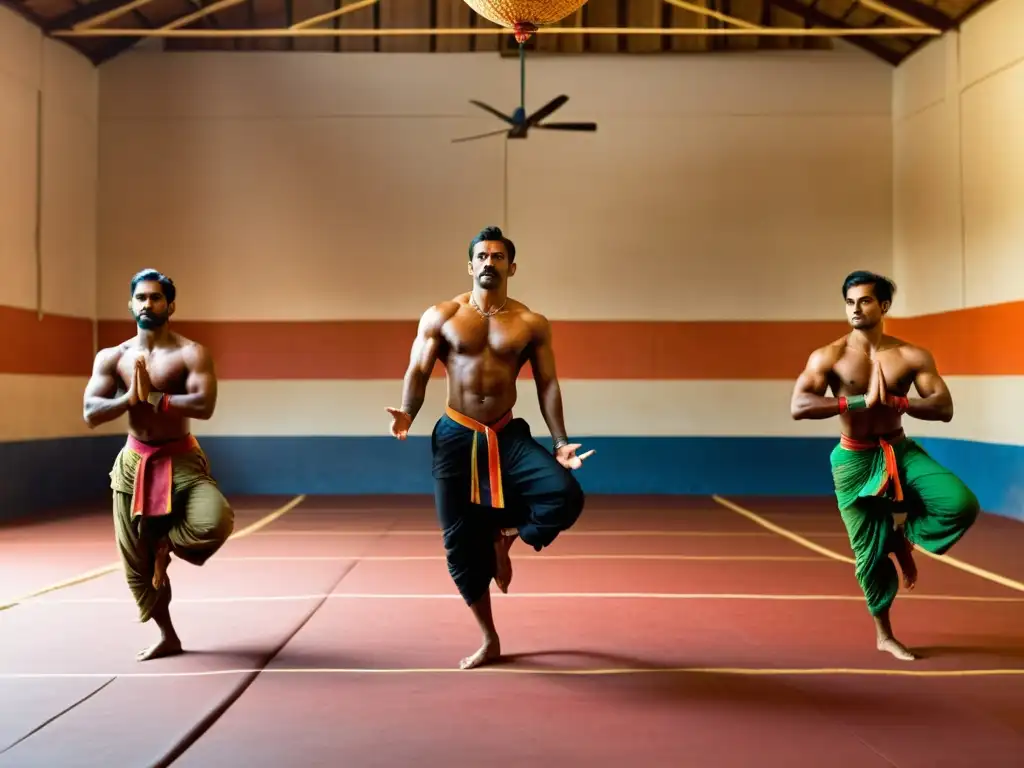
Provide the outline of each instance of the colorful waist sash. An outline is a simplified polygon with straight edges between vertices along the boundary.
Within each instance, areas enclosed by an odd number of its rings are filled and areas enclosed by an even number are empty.
[[[486,425],[456,411],[450,407],[446,407],[446,416],[461,426],[474,431],[471,458],[471,503],[481,504],[481,495],[478,465],[478,434],[486,435],[487,447],[488,475],[490,495],[490,506],[496,508],[504,508],[504,499],[501,476],[501,467],[497,433],[501,431],[513,418],[511,411],[492,425]]]

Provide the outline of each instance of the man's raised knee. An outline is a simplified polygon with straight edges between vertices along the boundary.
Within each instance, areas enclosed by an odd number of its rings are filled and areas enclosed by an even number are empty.
[[[956,516],[968,527],[974,524],[980,514],[981,508],[980,503],[973,491],[964,486],[960,493],[956,494],[953,503],[956,512]]]

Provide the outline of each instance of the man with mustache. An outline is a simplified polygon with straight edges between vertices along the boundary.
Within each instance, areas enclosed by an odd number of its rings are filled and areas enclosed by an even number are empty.
[[[139,661],[180,653],[183,647],[170,618],[171,585],[166,575],[171,553],[199,567],[218,551],[234,529],[234,512],[210,475],[207,458],[189,429],[190,419],[210,419],[217,401],[217,380],[211,355],[199,344],[170,331],[168,322],[175,309],[176,289],[173,280],[150,268],[132,277],[129,306],[138,328],[136,337],[98,352],[84,396],[84,419],[91,429],[128,413],[128,437],[110,472],[116,540],[130,590],[137,604],[141,623],[153,619],[161,633],[160,640],[137,655]]]
[[[473,278],[472,290],[429,308],[420,319],[404,381],[401,408],[389,408],[392,435],[404,441],[424,401],[427,384],[437,360],[445,366],[448,385],[447,407],[432,431],[432,472],[435,482],[435,502],[451,577],[484,633],[482,647],[459,663],[464,670],[498,660],[502,649],[492,616],[489,588],[492,579],[506,593],[513,574],[509,551],[517,537],[538,552],[576,522],[584,506],[584,493],[572,473],[593,451],[577,455],[578,444],[569,442],[563,420],[562,399],[555,368],[550,321],[507,295],[507,280],[516,273],[516,248],[498,227],[486,227],[469,244],[468,274]],[[534,440],[528,422],[511,414],[517,398],[516,379],[524,363],[530,362],[543,416],[554,442],[550,452]]]
[[[887,277],[859,270],[845,278],[842,291],[852,332],[812,353],[795,386],[790,407],[793,419],[840,418],[841,436],[830,457],[837,503],[855,556],[855,574],[875,623],[877,648],[905,661],[917,658],[893,634],[889,614],[900,584],[890,553],[899,562],[905,588],[913,589],[917,574],[911,551],[914,545],[934,554],[944,554],[971,528],[979,512],[979,503],[972,491],[954,474],[931,458],[918,443],[906,436],[900,422],[903,413],[921,420],[949,422],[953,416],[953,399],[929,351],[883,333],[883,319],[891,306],[896,287]],[[902,507],[906,514],[904,525],[894,526],[893,513]],[[919,397],[907,397],[912,384]]]

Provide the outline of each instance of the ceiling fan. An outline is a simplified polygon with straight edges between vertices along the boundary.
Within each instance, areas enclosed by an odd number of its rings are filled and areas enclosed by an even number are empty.
[[[596,122],[540,122],[568,102],[569,97],[565,95],[557,96],[528,117],[525,108],[525,47],[520,43],[519,48],[521,93],[520,104],[511,115],[507,115],[489,105],[477,100],[470,100],[470,103],[488,112],[505,122],[511,127],[472,136],[453,139],[452,143],[471,141],[505,133],[508,139],[526,139],[529,130],[534,129],[593,132],[597,130]]]

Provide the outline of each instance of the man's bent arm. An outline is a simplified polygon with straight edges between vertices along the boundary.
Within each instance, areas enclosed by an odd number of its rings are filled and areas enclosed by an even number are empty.
[[[954,408],[951,394],[946,384],[938,372],[933,357],[928,351],[918,348],[911,353],[911,364],[915,371],[914,384],[921,398],[907,398],[901,409],[908,415],[921,420],[949,422],[953,419]]]
[[[797,379],[791,401],[791,415],[794,420],[822,420],[840,415],[839,397],[825,397],[828,387],[827,376],[832,367],[832,360],[826,350],[818,349],[810,355],[805,369]]]
[[[90,429],[116,419],[126,413],[131,405],[132,392],[119,393],[117,366],[120,356],[120,348],[103,349],[96,355],[91,376],[84,393],[83,418]]]
[[[569,440],[564,422],[562,397],[556,371],[550,323],[546,318],[541,318],[530,360],[537,391],[541,412],[555,445],[563,444]]]
[[[185,417],[202,420],[207,420],[212,417],[216,406],[218,391],[218,384],[212,355],[201,344],[193,344],[182,351],[188,370],[186,382],[186,394],[164,395],[164,403],[155,406]]]
[[[417,334],[411,349],[409,364],[403,382],[402,402],[401,410],[409,416],[410,421],[414,421],[424,403],[427,387],[442,343],[441,328],[445,319],[437,308],[431,308],[422,315],[417,330]]]

